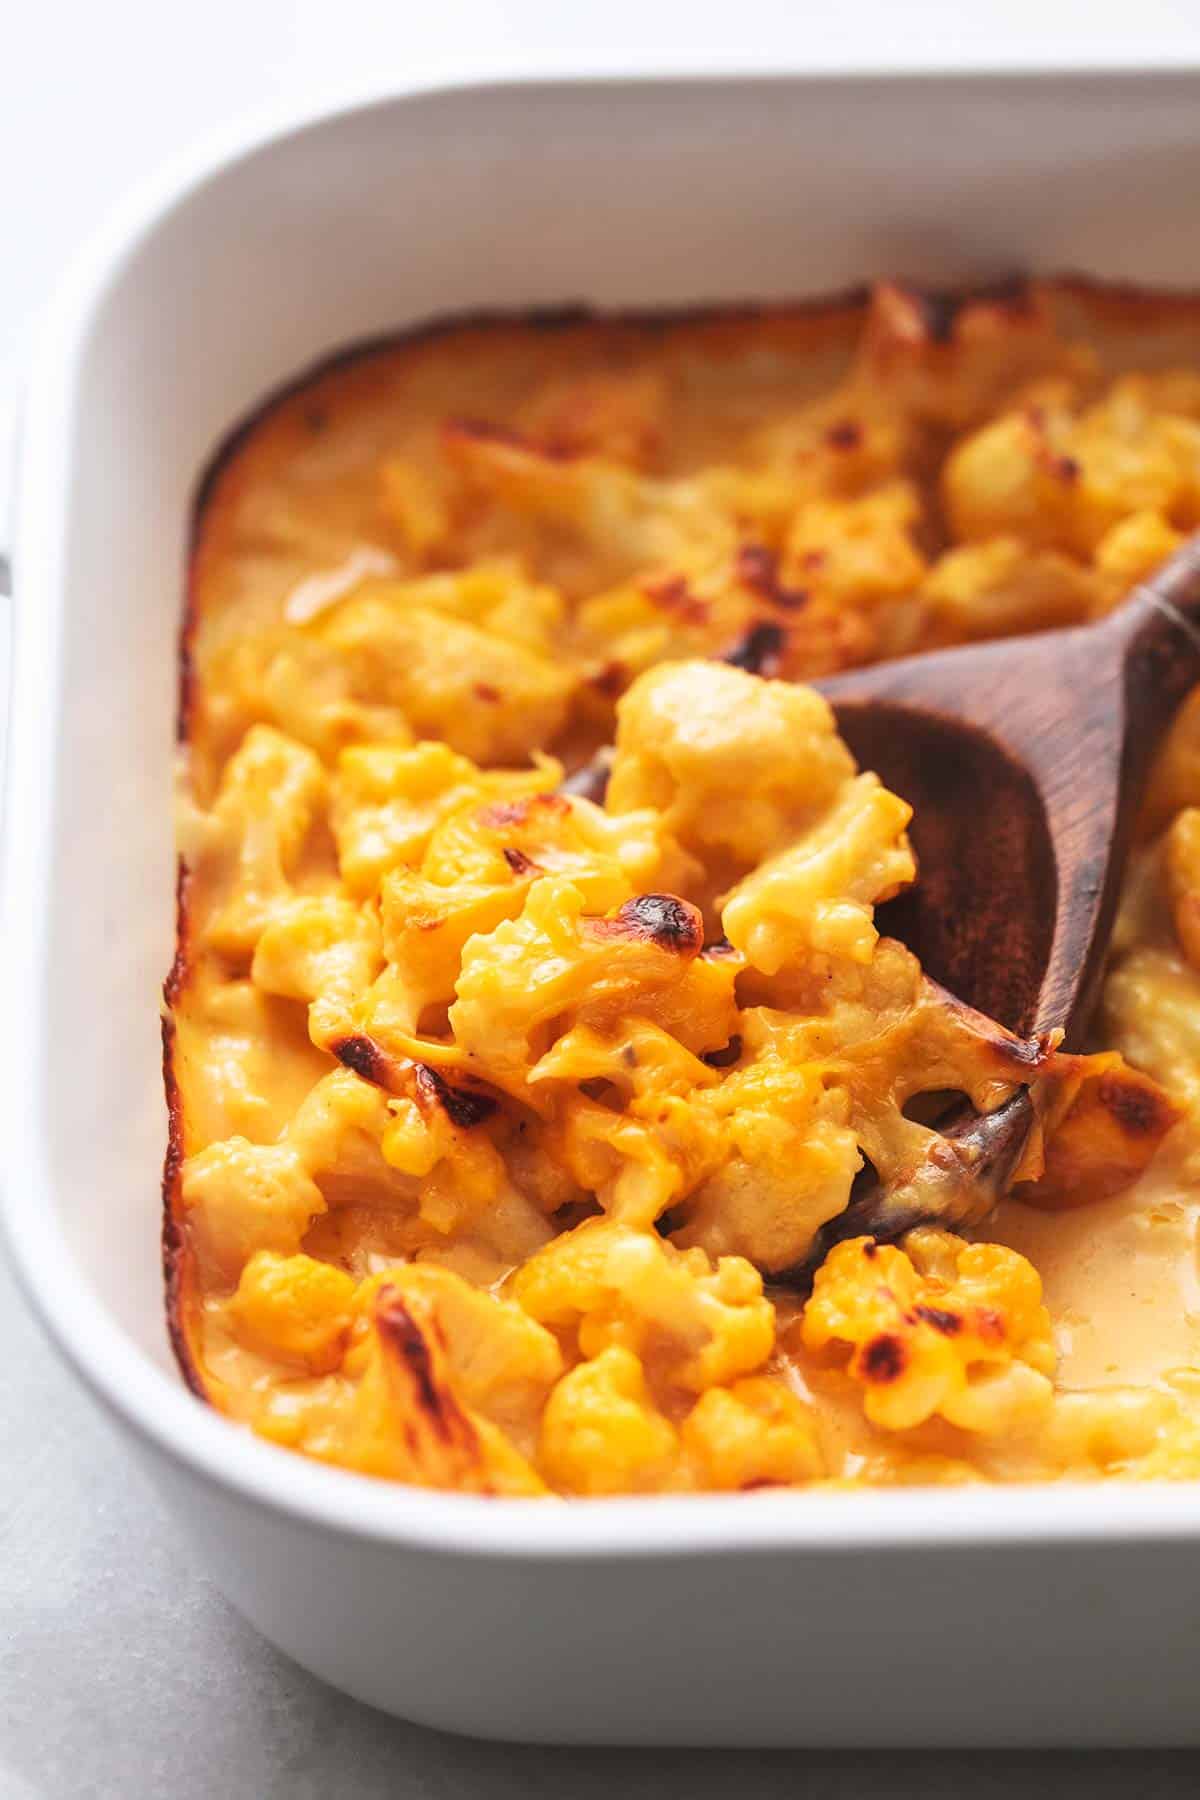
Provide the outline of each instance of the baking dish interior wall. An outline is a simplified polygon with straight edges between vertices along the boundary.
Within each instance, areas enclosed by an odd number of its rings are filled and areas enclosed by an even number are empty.
[[[55,868],[46,914],[48,995],[42,1121],[69,1236],[87,1276],[130,1335],[166,1368],[160,1302],[158,1177],[164,1139],[156,998],[172,952],[171,773],[178,629],[189,512],[198,475],[229,428],[266,393],[333,349],[443,313],[567,303],[649,307],[826,293],[886,271],[947,283],[1037,267],[1200,286],[1200,241],[1187,225],[1188,197],[1200,184],[1200,129],[1184,81],[1040,79],[933,82],[774,82],[484,90],[390,102],[300,132],[223,168],[135,241],[95,309],[69,387],[70,460],[61,539],[63,643],[53,798]]]

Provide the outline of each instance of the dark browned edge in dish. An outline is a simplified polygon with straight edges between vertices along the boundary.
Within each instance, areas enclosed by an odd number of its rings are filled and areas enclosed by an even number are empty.
[[[595,308],[583,302],[523,309],[471,309],[443,314],[336,349],[319,357],[263,395],[220,441],[194,484],[185,561],[184,605],[178,644],[177,745],[186,746],[195,696],[193,646],[197,617],[197,554],[204,515],[221,474],[264,419],[278,406],[319,379],[384,351],[431,342],[462,330],[516,325],[548,333],[594,323],[664,331],[689,323],[730,324],[863,310],[871,288],[864,282],[826,294],[793,300],[698,303],[672,308]],[[212,1404],[185,1329],[187,1252],[182,1223],[183,1102],[175,1063],[176,1032],[170,1009],[185,985],[189,971],[189,872],[182,856],[176,863],[176,948],[163,988],[162,1061],[168,1127],[162,1179],[163,1211],[161,1246],[169,1340],[187,1388],[200,1400]],[[957,312],[970,301],[1010,302],[1021,311],[1028,286],[1035,282],[1090,303],[1119,323],[1127,316],[1149,324],[1156,313],[1170,315],[1200,306],[1200,289],[1159,288],[1070,272],[1015,274],[960,286],[942,287],[892,277],[920,302],[934,340],[947,341]]]

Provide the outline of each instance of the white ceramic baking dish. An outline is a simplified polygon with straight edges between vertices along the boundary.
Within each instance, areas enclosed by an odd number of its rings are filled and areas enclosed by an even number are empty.
[[[25,1286],[58,1346],[121,1424],[235,1606],[297,1660],[367,1701],[446,1728],[542,1740],[794,1744],[1200,1742],[1200,1499],[1194,1487],[892,1492],[549,1504],[487,1501],[411,1491],[321,1468],[255,1441],[191,1399],[171,1367],[163,1324],[158,1245],[163,1116],[156,1003],[172,940],[171,756],[182,563],[195,480],[222,435],[265,392],[332,348],[444,312],[573,301],[638,306],[825,292],[879,271],[950,280],[1034,266],[1200,286],[1192,197],[1200,188],[1200,74],[744,80],[506,85],[402,95],[342,112],[188,166],[122,218],[58,300],[27,387],[15,536],[17,622],[6,876],[8,1232]]]

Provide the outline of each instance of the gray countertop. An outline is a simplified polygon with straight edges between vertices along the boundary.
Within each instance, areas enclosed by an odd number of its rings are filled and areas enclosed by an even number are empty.
[[[596,1751],[491,1745],[456,1739],[376,1713],[332,1691],[267,1646],[214,1591],[112,1430],[57,1362],[0,1261],[0,1747],[0,1800],[213,1800],[421,1797],[438,1800],[550,1795],[576,1800],[642,1800],[681,1793],[694,1800],[730,1794],[812,1800],[972,1799],[1014,1794],[1157,1800],[1200,1792],[1200,1753],[1180,1752],[1074,1755],[700,1751]]]

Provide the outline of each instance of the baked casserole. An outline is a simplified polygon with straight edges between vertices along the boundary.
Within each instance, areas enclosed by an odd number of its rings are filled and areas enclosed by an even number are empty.
[[[1113,607],[1200,523],[1200,309],[1061,281],[948,298],[892,284],[839,304],[678,319],[559,319],[450,325],[342,360],[267,407],[219,461],[200,503],[184,645],[178,951],[166,990],[168,1311],[178,1359],[195,1391],[272,1442],[375,1476],[481,1494],[544,1495],[1200,1475],[1200,1342],[1195,1231],[1200,1087],[1200,691],[1182,710],[1155,769],[1091,1055],[1020,1039],[936,986],[874,913],[918,877],[905,802],[855,763],[812,679],[883,657],[1089,620]],[[1007,1198],[969,1239],[923,1224],[892,1243],[838,1229],[865,1175],[895,1192],[942,1154],[945,1095],[991,1112],[1029,1083],[1040,1118]]]

